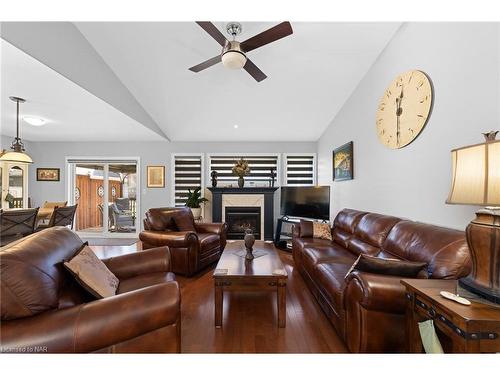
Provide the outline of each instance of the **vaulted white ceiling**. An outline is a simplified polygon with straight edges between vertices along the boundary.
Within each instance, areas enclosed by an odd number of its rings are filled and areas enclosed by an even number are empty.
[[[219,64],[199,73],[192,73],[188,68],[220,53],[220,46],[194,22],[89,22],[75,24],[78,29],[163,132],[173,141],[314,141],[318,139],[399,27],[398,23],[292,23],[294,34],[251,52],[247,55],[269,77],[259,84],[244,71],[229,71]],[[117,119],[104,118],[98,119],[94,110],[88,122],[82,112],[83,120],[77,124],[99,123],[101,131],[108,128],[112,134],[124,121],[142,129],[141,138],[162,138],[120,112]],[[243,33],[236,39],[244,40],[274,25],[276,23],[243,22]],[[45,95],[39,99],[55,109],[59,103],[50,103],[55,91],[60,93],[64,91],[61,85],[45,82]],[[55,111],[49,115],[66,124],[67,118]],[[87,131],[85,140],[102,139],[98,131],[90,135]],[[58,137],[46,126],[42,138]],[[76,107],[84,107],[90,104],[72,97]],[[224,34],[225,22],[214,22]],[[124,135],[137,140],[135,133],[126,131]],[[73,131],[72,126],[57,131]],[[3,109],[6,95],[2,93]],[[2,56],[2,67],[5,62],[6,56]],[[91,94],[82,90],[82,96]]]
[[[1,97],[0,104],[1,108],[0,129],[2,135],[15,136],[16,132],[16,104],[9,99],[9,95],[25,98],[26,102],[20,105],[20,117],[27,116],[41,118],[47,121],[45,125],[38,127],[32,126],[21,120],[21,138],[33,141],[99,141],[158,140],[158,135],[146,127],[117,110],[109,104],[91,94],[74,83],[5,41],[0,39],[1,71]]]

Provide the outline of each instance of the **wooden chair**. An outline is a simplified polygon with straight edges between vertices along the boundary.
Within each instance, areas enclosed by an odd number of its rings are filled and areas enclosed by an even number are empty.
[[[73,206],[55,207],[48,224],[46,225],[39,225],[36,230],[39,231],[50,227],[59,226],[70,226],[71,229],[73,229],[74,219],[76,212],[77,204]]]
[[[36,219],[39,208],[33,208],[31,209],[17,209],[4,211],[0,209],[0,246],[3,246],[20,238],[32,234],[35,230]]]

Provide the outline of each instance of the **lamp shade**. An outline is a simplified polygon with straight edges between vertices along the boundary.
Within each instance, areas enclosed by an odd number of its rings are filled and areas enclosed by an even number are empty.
[[[493,141],[452,150],[452,184],[447,203],[452,204],[460,204],[500,206],[500,140],[498,141]]]
[[[234,51],[230,50],[230,51],[224,53],[221,58],[223,66],[230,69],[239,69],[243,68],[247,60],[246,56],[242,53],[238,51]]]
[[[0,155],[0,161],[4,161],[20,163],[33,163],[33,161],[31,157],[27,154],[23,152],[13,151],[7,151],[9,152],[5,152]]]

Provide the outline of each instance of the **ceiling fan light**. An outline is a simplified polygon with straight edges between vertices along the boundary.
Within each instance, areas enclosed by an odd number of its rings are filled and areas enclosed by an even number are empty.
[[[247,60],[246,56],[241,52],[237,51],[231,51],[231,50],[224,53],[221,58],[222,62],[222,63],[226,68],[231,69],[239,69],[243,68]]]

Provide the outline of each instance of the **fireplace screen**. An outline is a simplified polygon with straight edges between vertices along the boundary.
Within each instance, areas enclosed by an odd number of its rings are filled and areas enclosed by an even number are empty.
[[[261,207],[225,207],[225,221],[228,226],[227,239],[243,239],[245,234],[245,229],[252,229],[256,239],[261,239]]]

